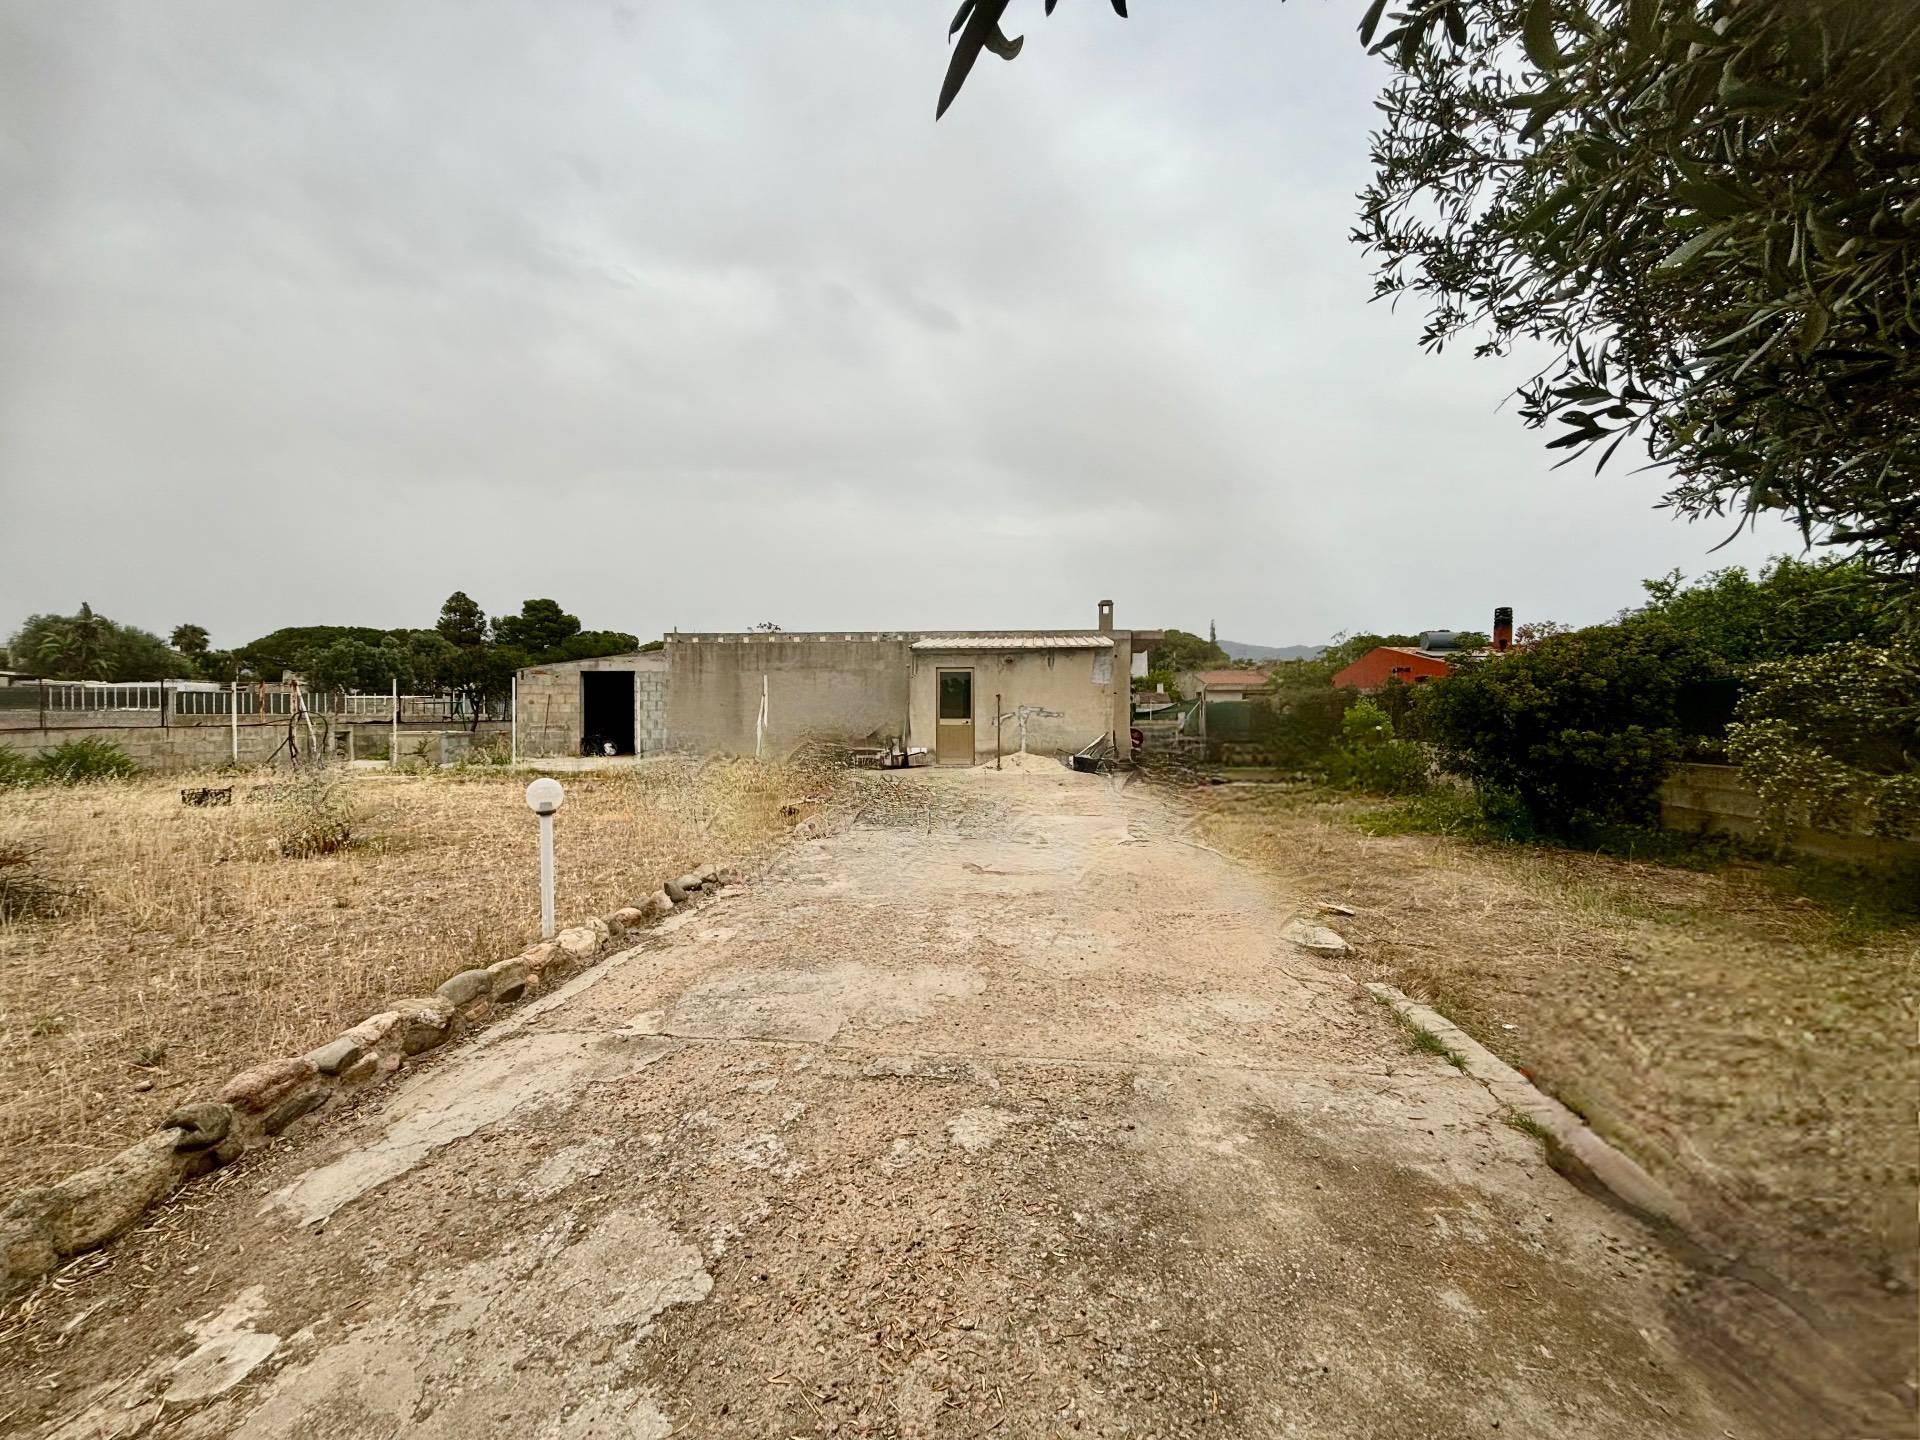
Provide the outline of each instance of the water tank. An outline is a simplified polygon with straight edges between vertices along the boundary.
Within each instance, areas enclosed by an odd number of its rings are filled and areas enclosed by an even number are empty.
[[[1421,633],[1420,649],[1431,651],[1447,651],[1461,648],[1459,633],[1451,630],[1434,630]]]

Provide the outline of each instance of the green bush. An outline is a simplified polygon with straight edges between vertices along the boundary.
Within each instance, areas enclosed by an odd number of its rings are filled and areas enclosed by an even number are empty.
[[[1444,681],[1421,687],[1411,711],[1414,731],[1433,745],[1441,768],[1472,781],[1487,804],[1518,803],[1533,829],[1555,838],[1580,839],[1603,825],[1647,823],[1658,818],[1657,787],[1686,744],[1679,711],[1682,688],[1710,674],[1713,662],[1694,640],[1660,619],[1645,619],[1626,626],[1600,626],[1547,637],[1524,650],[1476,663],[1464,663]]]
[[[1335,689],[1323,684],[1282,688],[1273,695],[1249,703],[1248,739],[1272,754],[1277,768],[1294,770],[1324,771],[1342,735],[1343,716],[1357,698],[1355,691]]]
[[[129,778],[138,773],[138,765],[116,744],[93,737],[69,740],[42,753],[35,765],[47,781],[60,784],[77,784],[91,781]]]
[[[1425,747],[1414,741],[1397,738],[1388,711],[1371,698],[1360,699],[1344,712],[1340,741],[1329,758],[1326,771],[1334,783],[1387,795],[1414,795],[1428,787],[1431,763]]]
[[[1876,835],[1905,836],[1920,832],[1920,645],[1908,638],[1883,647],[1860,643],[1838,645],[1818,654],[1763,663],[1752,668],[1728,736],[1726,752],[1761,798],[1763,829],[1780,834],[1802,825],[1845,832],[1862,819]]]
[[[32,758],[10,747],[0,747],[0,789],[32,785],[44,778],[39,767]]]

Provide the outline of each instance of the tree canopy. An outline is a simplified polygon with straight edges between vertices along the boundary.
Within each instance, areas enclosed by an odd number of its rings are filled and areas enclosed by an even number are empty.
[[[1397,0],[1370,0],[1360,34],[1391,66],[1355,238],[1378,257],[1377,295],[1417,297],[1431,307],[1422,342],[1432,350],[1468,338],[1485,355],[1536,342],[1556,355],[1520,393],[1525,421],[1555,431],[1548,447],[1605,461],[1629,438],[1674,478],[1664,502],[1686,517],[1746,521],[1768,512],[1792,518],[1807,539],[1856,551],[1911,599],[1920,577],[1920,209],[1920,30],[1912,0]],[[1004,4],[962,7],[963,42],[1013,58],[1019,47],[997,31]],[[957,51],[942,109],[972,62]]]
[[[176,677],[192,672],[190,664],[157,635],[134,626],[120,624],[94,612],[84,601],[74,615],[38,614],[28,617],[14,637],[8,650],[16,662],[39,675],[59,680],[139,681]]]
[[[1643,583],[1649,603],[1624,617],[1629,623],[1652,618],[1672,625],[1693,637],[1728,670],[1742,671],[1759,662],[1809,655],[1838,644],[1884,640],[1894,629],[1884,591],[1860,560],[1830,557],[1812,562],[1779,556],[1752,575],[1738,566],[1711,573],[1688,585],[1678,571]]]
[[[1920,431],[1911,408],[1920,380],[1920,33],[1912,5],[1878,0],[1682,0],[1421,0],[1387,20],[1385,0],[1373,0],[1361,31],[1393,65],[1356,238],[1380,257],[1379,295],[1417,295],[1432,307],[1423,340],[1432,349],[1469,335],[1489,354],[1524,340],[1546,341],[1559,355],[1522,393],[1526,421],[1559,429],[1549,446],[1606,458],[1629,435],[1678,478],[1665,502],[1689,517],[1787,514],[1809,537],[1857,547],[1880,572],[1920,578]]]

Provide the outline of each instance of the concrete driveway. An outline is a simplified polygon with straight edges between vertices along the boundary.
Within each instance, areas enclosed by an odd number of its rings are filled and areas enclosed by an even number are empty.
[[[1711,1289],[1637,1226],[1559,1178],[1474,1081],[1411,1046],[1388,1014],[1337,972],[1276,939],[1311,903],[1185,839],[1180,807],[1152,787],[1060,773],[872,776],[868,807],[839,832],[793,845],[769,874],[676,915],[640,945],[492,1028],[395,1087],[186,1193],[152,1231],[116,1245],[111,1272],[58,1298],[4,1386],[22,1429],[46,1433],[269,1437],[1037,1436],[1594,1437],[1808,1435],[1806,1411],[1734,1352],[1726,1330],[1696,1323]]]

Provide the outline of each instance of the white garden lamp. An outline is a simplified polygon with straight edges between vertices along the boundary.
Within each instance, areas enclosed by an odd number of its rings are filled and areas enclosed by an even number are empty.
[[[541,897],[541,933],[543,941],[552,939],[555,933],[555,882],[553,828],[553,816],[564,803],[565,795],[564,787],[554,778],[542,777],[531,782],[526,788],[525,799],[528,806],[538,817]]]

